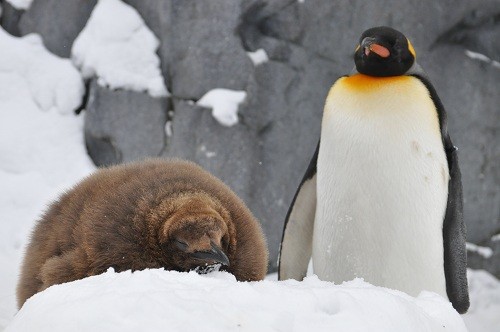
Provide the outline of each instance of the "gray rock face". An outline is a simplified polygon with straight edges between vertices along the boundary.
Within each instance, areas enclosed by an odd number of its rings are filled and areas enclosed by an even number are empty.
[[[491,248],[492,252],[491,256],[482,255],[477,252],[468,250],[468,266],[475,269],[483,269],[488,271],[493,274],[498,278],[500,278],[500,238],[497,236],[490,239],[482,243],[481,244],[487,248]]]
[[[22,16],[19,23],[19,29],[22,35],[34,32],[42,36],[44,43],[48,50],[62,57],[69,57],[71,52],[71,48],[74,41],[85,25],[97,0],[35,0],[27,11]]]
[[[169,88],[174,96],[185,99],[198,99],[204,94],[215,87],[242,90],[246,88],[248,79],[252,72],[252,63],[241,46],[241,42],[235,32],[241,12],[240,5],[241,0],[193,1],[151,1],[127,0],[126,2],[136,7],[145,19],[149,26],[162,41],[162,45],[159,52],[165,76],[168,77]]]
[[[132,91],[111,91],[105,87],[99,86],[96,82],[91,81],[88,101],[85,116],[85,139],[90,156],[98,166],[116,164],[159,155],[164,147],[165,137],[165,126],[167,115],[167,98],[154,98],[146,94]]]
[[[139,93],[107,90],[92,83],[87,108],[86,137],[91,157],[99,164],[112,164],[151,155],[186,158],[195,161],[219,177],[237,192],[261,221],[268,238],[271,270],[275,268],[284,219],[290,202],[317,143],[324,101],[330,87],[337,78],[350,72],[353,67],[352,54],[362,31],[373,26],[389,25],[405,33],[415,46],[419,63],[427,72],[448,112],[450,133],[459,150],[465,197],[465,217],[468,229],[468,241],[498,248],[488,240],[500,231],[500,140],[498,128],[500,121],[500,70],[494,64],[467,57],[466,50],[482,53],[496,61],[500,61],[500,0],[469,1],[465,0],[421,1],[404,2],[397,0],[364,1],[340,0],[331,1],[307,0],[302,3],[295,0],[218,0],[206,1],[184,0],[124,0],[137,9],[161,42],[159,53],[163,73],[172,96],[171,101],[154,99]],[[48,48],[57,54],[67,56],[73,41],[84,25],[96,0],[35,0],[34,4],[21,18],[19,25],[21,33],[40,32]],[[213,119],[209,111],[192,103],[214,87],[247,91],[247,100],[239,108],[239,124],[229,128],[222,126]],[[265,49],[270,61],[255,67],[245,52]],[[471,253],[471,266],[484,267],[498,274],[499,258],[480,263]],[[163,131],[167,108],[170,112],[172,135],[165,138]]]
[[[19,21],[24,12],[23,10],[19,10],[12,6],[9,2],[5,1],[0,2],[1,9],[0,24],[2,28],[12,35],[16,36],[20,36],[21,34],[19,30]]]

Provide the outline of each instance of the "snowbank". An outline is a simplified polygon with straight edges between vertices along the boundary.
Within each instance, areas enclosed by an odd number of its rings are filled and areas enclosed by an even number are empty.
[[[53,286],[29,299],[5,332],[38,331],[109,331],[235,331],[427,331],[466,331],[463,321],[447,301],[433,293],[423,293],[416,299],[403,293],[373,286],[358,279],[339,286],[311,277],[306,278],[304,282],[290,281],[267,281],[246,283],[238,282],[229,273],[217,272],[201,276],[193,272],[183,273],[161,270],[115,273],[111,270],[104,274],[65,284]]]
[[[159,43],[157,39],[147,26],[142,18],[135,9],[119,0],[99,0],[90,17],[85,27],[73,44],[72,53],[72,58],[75,64],[79,67],[86,78],[97,76],[100,84],[115,89],[122,88],[137,91],[146,91],[154,97],[166,96],[167,92],[159,66],[160,61],[156,53]]]
[[[500,329],[500,281],[486,271],[480,270],[474,270],[468,269],[468,279],[471,304],[469,311],[463,317],[469,332],[477,331],[478,332],[498,332]]]
[[[40,108],[45,111],[53,108],[62,113],[68,113],[80,106],[84,90],[84,86],[80,75],[69,60],[60,58],[48,52],[43,45],[41,38],[37,35],[32,34],[22,38],[15,38],[0,28],[0,72],[4,78],[10,76],[15,81],[11,84],[5,84],[1,86],[9,91],[2,90],[0,98],[4,101],[14,98],[19,99],[17,94],[28,93],[31,100]],[[26,91],[20,86],[13,88],[14,84],[26,84]]]
[[[218,88],[209,91],[197,101],[196,105],[212,109],[212,115],[221,125],[228,126],[232,126],[238,123],[238,107],[246,98],[246,91],[237,91]]]
[[[83,117],[75,115],[73,111],[80,105],[83,93],[83,82],[79,73],[69,60],[59,58],[49,53],[43,46],[38,36],[32,35],[22,38],[12,37],[0,28],[0,228],[0,330],[11,320],[16,311],[15,298],[15,289],[22,252],[28,238],[29,231],[36,219],[50,199],[94,169],[92,164],[86,153],[83,138]]]

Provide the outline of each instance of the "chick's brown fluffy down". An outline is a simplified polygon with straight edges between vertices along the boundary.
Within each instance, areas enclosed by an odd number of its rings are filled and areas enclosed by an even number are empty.
[[[102,273],[112,266],[116,271],[162,268],[169,270],[187,271],[211,262],[206,256],[214,253],[224,261],[229,261],[225,269],[241,281],[253,281],[263,279],[267,271],[268,253],[265,239],[260,225],[242,201],[221,181],[191,162],[176,160],[150,160],[143,162],[122,165],[100,170],[82,181],[52,204],[36,225],[25,254],[17,290],[18,304],[20,308],[28,298],[52,285],[67,282]]]

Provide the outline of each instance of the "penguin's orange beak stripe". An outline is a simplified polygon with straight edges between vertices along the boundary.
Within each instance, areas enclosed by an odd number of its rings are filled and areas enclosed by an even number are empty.
[[[380,57],[385,58],[389,57],[390,53],[390,51],[386,48],[378,44],[374,43],[369,45],[369,50],[375,53],[380,56]]]

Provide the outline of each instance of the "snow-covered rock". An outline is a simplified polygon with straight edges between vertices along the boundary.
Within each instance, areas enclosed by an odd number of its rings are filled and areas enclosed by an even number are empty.
[[[211,108],[213,117],[222,125],[230,127],[238,123],[238,107],[246,98],[246,91],[237,91],[218,88],[209,91],[197,101],[197,105],[208,108]]]
[[[464,323],[459,315],[449,303],[436,294],[423,292],[419,297],[414,298],[400,292],[373,286],[359,279],[339,285],[321,281],[315,276],[306,278],[303,282],[285,281],[237,282],[233,276],[222,271],[201,276],[193,272],[187,273],[159,270],[147,270],[136,272],[115,273],[110,270],[104,274],[69,283],[53,286],[29,299],[5,332],[42,331],[56,332],[61,331],[218,331],[374,331],[451,331],[455,332],[466,331]]]
[[[97,76],[100,84],[115,89],[119,88],[137,91],[146,91],[154,97],[167,96],[167,90],[159,67],[160,61],[156,53],[159,45],[159,41],[147,26],[142,18],[135,9],[119,0],[99,0],[92,13],[85,27],[73,44],[72,53],[72,58],[86,78]]]

